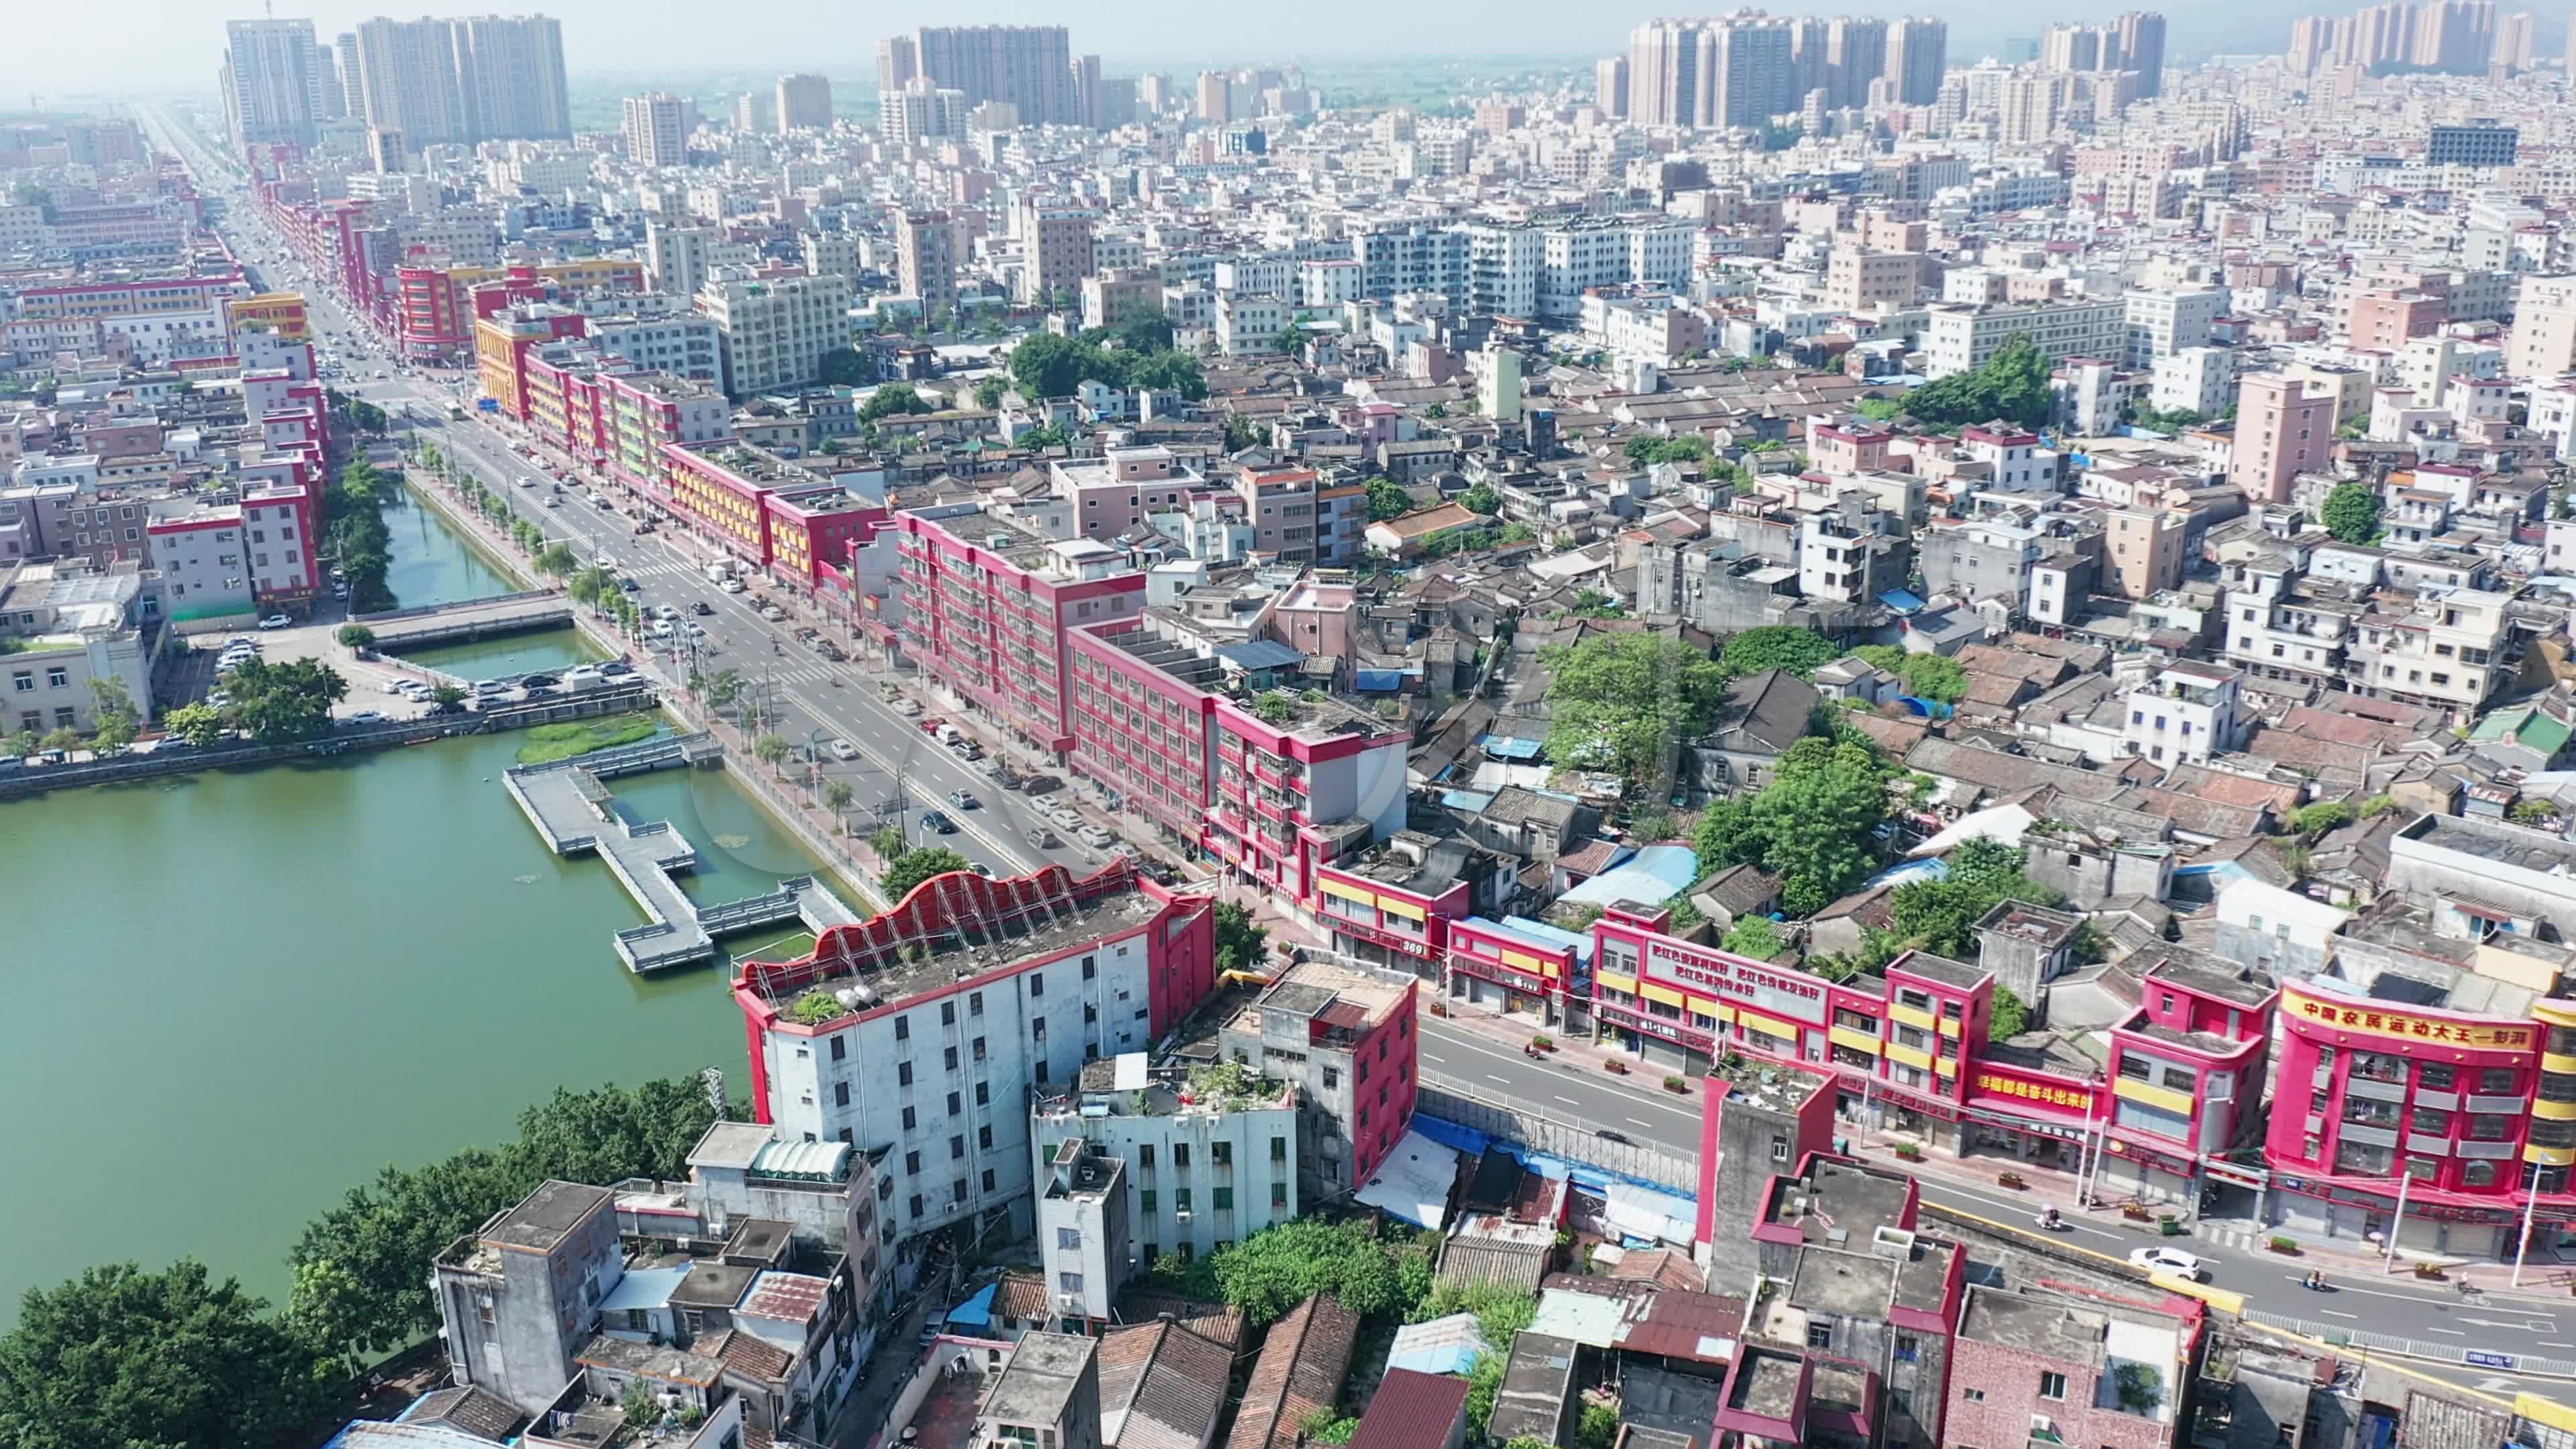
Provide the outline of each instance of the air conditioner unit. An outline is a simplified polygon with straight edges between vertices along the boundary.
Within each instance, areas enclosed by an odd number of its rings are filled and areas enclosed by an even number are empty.
[[[1082,1306],[1082,1300],[1079,1295],[1068,1293],[1060,1293],[1058,1297],[1059,1307],[1069,1312],[1079,1310]]]

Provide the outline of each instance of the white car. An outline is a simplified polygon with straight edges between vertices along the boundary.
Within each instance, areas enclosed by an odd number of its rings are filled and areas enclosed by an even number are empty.
[[[289,616],[282,614],[265,617],[259,621],[258,626],[261,630],[276,630],[289,627],[293,621]]]
[[[747,587],[741,579],[728,576],[719,587],[722,591],[729,594],[739,594],[745,592]]]
[[[860,750],[848,740],[836,739],[830,743],[829,750],[836,759],[843,761],[850,761],[859,758]]]
[[[2151,1273],[2170,1273],[2195,1282],[2207,1281],[2209,1274],[2207,1266],[2195,1255],[2176,1249],[2158,1246],[2134,1249],[2128,1256],[2130,1263]]]
[[[1115,837],[1106,828],[1093,824],[1086,824],[1075,831],[1076,836],[1086,844],[1096,849],[1105,849],[1113,844]]]
[[[783,622],[787,616],[783,609],[773,604],[761,609],[761,617],[770,622]]]

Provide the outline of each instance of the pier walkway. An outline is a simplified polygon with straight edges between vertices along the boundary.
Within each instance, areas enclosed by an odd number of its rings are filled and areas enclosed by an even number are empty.
[[[702,906],[682,890],[675,878],[699,864],[696,849],[666,821],[632,822],[617,811],[608,779],[677,766],[720,764],[723,750],[710,734],[696,734],[648,741],[549,764],[517,766],[504,773],[505,788],[556,856],[597,853],[645,914],[647,923],[617,932],[613,945],[628,970],[641,974],[711,959],[719,936],[800,923],[810,932],[856,922],[856,915],[813,876],[785,878],[774,891],[722,904]]]

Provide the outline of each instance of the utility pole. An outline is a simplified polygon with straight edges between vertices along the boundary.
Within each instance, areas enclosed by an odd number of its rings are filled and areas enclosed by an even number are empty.
[[[2384,1272],[2393,1272],[2399,1234],[2402,1229],[2403,1213],[2412,1179],[2402,1159],[2398,1163],[2398,1177],[2400,1184],[2392,1219],[2385,1244]]]

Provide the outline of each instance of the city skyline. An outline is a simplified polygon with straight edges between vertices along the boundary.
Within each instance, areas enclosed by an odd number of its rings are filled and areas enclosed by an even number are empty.
[[[1662,17],[1662,8],[1644,3],[1613,12],[1532,7],[1498,25],[1491,7],[1451,4],[1391,17],[1372,8],[1301,7],[1294,15],[1223,28],[1180,8],[1056,7],[1012,3],[935,19],[949,25],[1056,25],[1071,30],[1074,54],[1100,54],[1111,70],[1331,57],[1343,60],[1413,55],[1533,57],[1563,51],[1575,56],[1608,53],[1636,26]],[[693,23],[694,10],[670,0],[611,6],[600,0],[573,0],[544,9],[563,23],[566,66],[573,75],[692,74],[735,68],[824,71],[853,78],[874,74],[876,40],[921,23],[924,17],[898,14],[832,31],[818,44],[807,34],[811,13],[784,0],[751,0],[729,8],[727,24],[707,32]],[[222,48],[224,16],[174,0],[139,0],[117,12],[123,30],[113,50],[100,46],[97,26],[80,11],[46,9],[18,19],[18,49],[29,83],[11,105],[31,91],[44,95],[208,89],[205,56]],[[1891,22],[1909,13],[1930,13],[1950,23],[1953,57],[1965,62],[2041,36],[2051,24],[2103,24],[2117,7],[2072,7],[2005,22],[1961,0],[1930,4],[1769,8],[1778,16],[1854,14]],[[2174,33],[2169,60],[2216,53],[2277,52],[2292,16],[2197,2],[2165,7]],[[340,5],[277,18],[310,18],[323,46],[382,13],[374,7]]]

